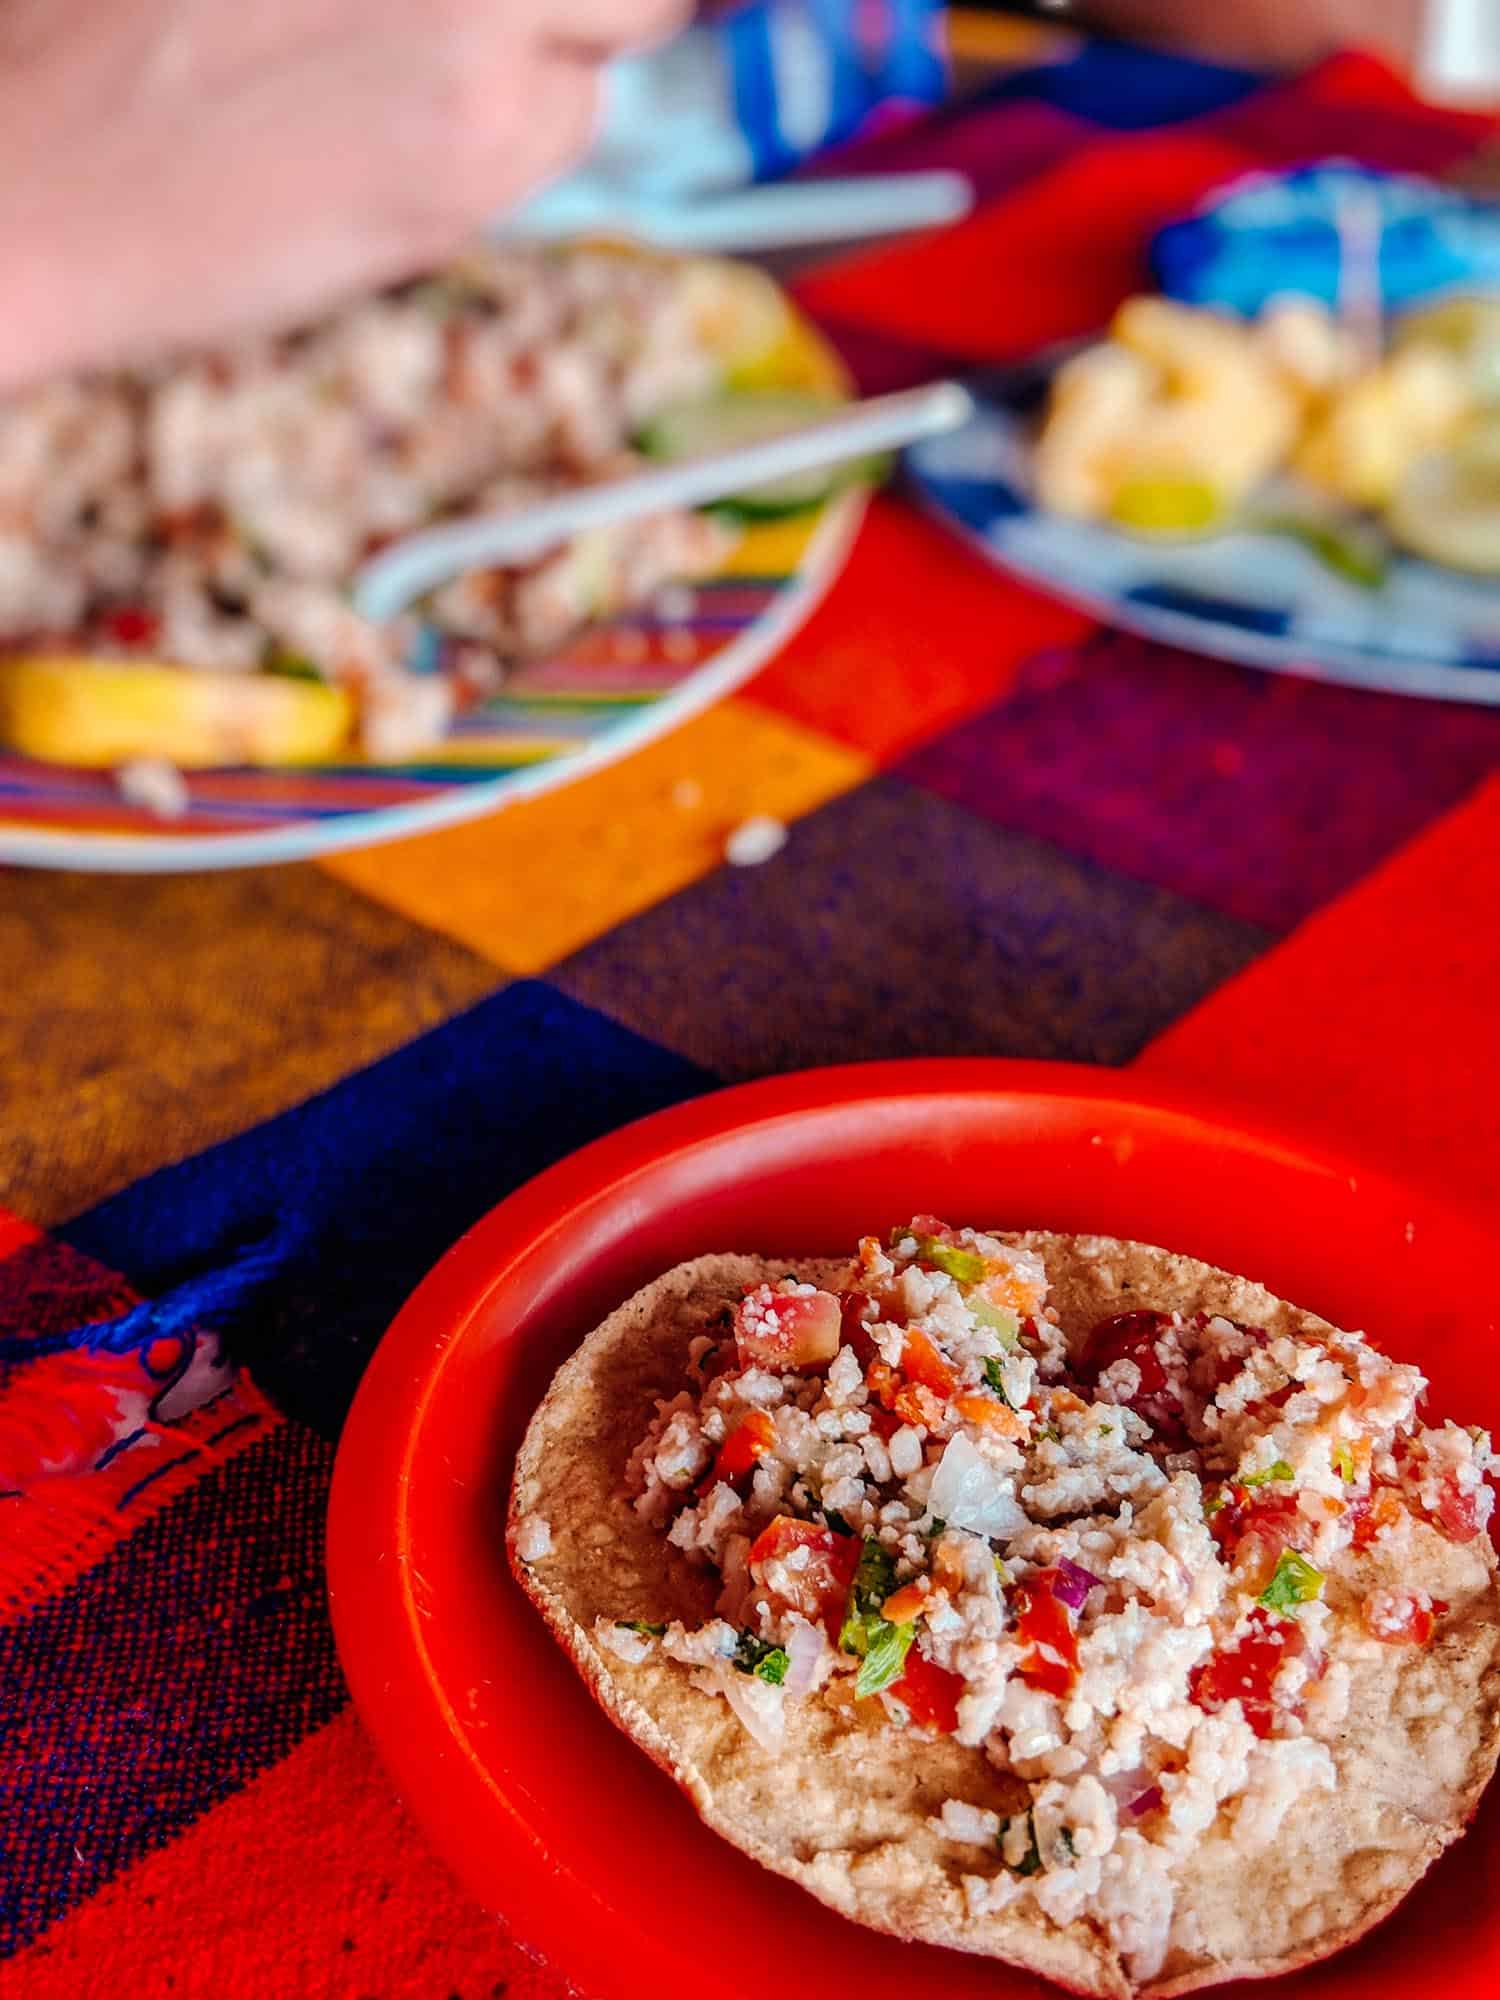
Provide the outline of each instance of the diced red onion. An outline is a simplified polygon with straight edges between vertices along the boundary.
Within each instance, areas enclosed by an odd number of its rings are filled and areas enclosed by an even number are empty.
[[[1056,1599],[1075,1611],[1081,1608],[1091,1588],[1102,1585],[1103,1580],[1071,1560],[1064,1558],[1057,1564],[1058,1578],[1053,1587],[1053,1594]]]
[[[1130,1801],[1126,1809],[1132,1818],[1138,1818],[1160,1807],[1163,1802],[1163,1796],[1159,1786],[1153,1785]]]

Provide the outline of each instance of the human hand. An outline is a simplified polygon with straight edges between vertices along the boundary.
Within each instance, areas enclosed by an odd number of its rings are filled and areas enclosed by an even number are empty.
[[[299,316],[354,288],[399,276],[442,258],[494,212],[550,176],[589,143],[601,66],[615,51],[671,32],[690,10],[679,0],[215,0],[0,0],[0,259],[7,273],[7,310],[0,317],[0,390],[41,374],[118,359]]]

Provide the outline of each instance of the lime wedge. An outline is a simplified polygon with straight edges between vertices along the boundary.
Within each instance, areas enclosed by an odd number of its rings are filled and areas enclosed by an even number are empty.
[[[313,764],[337,755],[349,738],[354,714],[348,693],[322,683],[281,676],[194,671],[160,663],[41,655],[0,659],[0,743],[37,759],[103,769],[142,758],[161,758],[182,767]]]
[[[1223,495],[1207,481],[1171,475],[1139,475],[1127,479],[1114,493],[1108,510],[1112,523],[1133,533],[1166,536],[1192,536],[1211,532],[1225,525],[1228,511]]]

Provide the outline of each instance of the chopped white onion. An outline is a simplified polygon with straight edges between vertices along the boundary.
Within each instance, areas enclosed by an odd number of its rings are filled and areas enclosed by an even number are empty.
[[[788,1667],[783,1684],[786,1695],[800,1696],[814,1691],[823,1681],[832,1657],[826,1635],[820,1627],[799,1621],[792,1625],[786,1641]]]
[[[784,1741],[784,1714],[782,1690],[750,1674],[744,1674],[724,1663],[695,1675],[695,1682],[707,1691],[722,1694],[746,1730],[761,1747],[772,1752],[780,1752]]]
[[[1009,1536],[1027,1525],[1027,1516],[1009,1489],[1011,1482],[995,1471],[968,1437],[960,1432],[949,1441],[933,1477],[928,1498],[929,1512],[953,1527],[965,1528],[989,1536]]]

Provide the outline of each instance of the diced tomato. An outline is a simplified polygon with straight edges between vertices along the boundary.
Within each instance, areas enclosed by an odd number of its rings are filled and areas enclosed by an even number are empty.
[[[928,1213],[912,1216],[906,1232],[915,1237],[926,1237],[951,1245],[957,1242],[956,1231],[949,1225]]]
[[[1198,1707],[1212,1713],[1238,1698],[1251,1730],[1262,1739],[1270,1737],[1275,1714],[1270,1691],[1284,1659],[1303,1655],[1307,1643],[1296,1620],[1282,1618],[1258,1605],[1250,1614],[1250,1630],[1232,1646],[1216,1651],[1193,1670],[1189,1678],[1189,1697]]]
[[[843,1294],[841,1305],[841,1341],[852,1348],[863,1369],[876,1357],[877,1349],[865,1322],[878,1318],[874,1303],[869,1294],[859,1290],[852,1290]]]
[[[834,1529],[786,1516],[776,1516],[758,1536],[747,1554],[747,1565],[779,1606],[795,1610],[810,1621],[822,1620],[832,1642],[836,1646],[862,1544],[856,1536],[838,1534]],[[805,1562],[795,1568],[782,1567],[774,1590],[765,1576],[765,1566],[773,1561],[783,1564],[799,1547],[808,1550]]]
[[[763,1529],[749,1548],[746,1559],[749,1566],[755,1568],[770,1560],[783,1558],[800,1545],[821,1549],[826,1538],[854,1540],[835,1536],[833,1531],[816,1523],[778,1514]]]
[[[768,1285],[759,1285],[747,1294],[735,1311],[735,1340],[742,1361],[780,1371],[806,1370],[827,1364],[838,1351],[842,1319],[841,1301],[829,1292],[783,1293]]]
[[[1438,1618],[1450,1609],[1447,1601],[1435,1598],[1423,1602],[1417,1594],[1378,1591],[1367,1596],[1362,1605],[1362,1621],[1369,1634],[1386,1644],[1411,1644],[1424,1647],[1432,1640]]]
[[[1019,1669],[1029,1685],[1060,1697],[1066,1696],[1077,1681],[1079,1670],[1077,1631],[1070,1613],[1053,1593],[1058,1574],[1056,1569],[1041,1569],[1011,1587],[1011,1602],[1016,1614],[1016,1633],[1027,1650]]]
[[[1382,1486],[1356,1498],[1349,1504],[1349,1514],[1352,1524],[1352,1542],[1355,1549],[1363,1550],[1371,1546],[1382,1532],[1397,1525],[1406,1516],[1407,1510],[1399,1494],[1393,1487]]]
[[[136,605],[121,605],[113,608],[104,614],[101,623],[103,635],[108,640],[124,646],[143,646],[151,644],[157,639],[161,623],[156,614],[144,607]]]
[[[903,1424],[903,1418],[892,1409],[883,1408],[878,1404],[869,1411],[872,1430],[883,1440],[888,1441]]]
[[[1026,1434],[1026,1426],[1018,1414],[997,1397],[974,1392],[962,1394],[954,1398],[952,1406],[954,1413],[963,1421],[984,1429],[989,1429],[1006,1438],[1019,1439]]]
[[[910,1326],[905,1329],[900,1369],[910,1382],[930,1389],[936,1396],[947,1399],[958,1385],[956,1373],[927,1334],[920,1327]]]
[[[1211,1533],[1226,1557],[1233,1562],[1263,1560],[1272,1566],[1285,1548],[1303,1548],[1311,1538],[1311,1525],[1301,1514],[1294,1494],[1266,1489],[1252,1490],[1233,1480],[1222,1486],[1218,1497],[1222,1503],[1208,1516]]]
[[[1091,1330],[1078,1370],[1084,1381],[1095,1385],[1103,1371],[1116,1361],[1129,1360],[1139,1372],[1139,1387],[1127,1404],[1150,1423],[1160,1442],[1173,1446],[1188,1442],[1180,1399],[1169,1383],[1156,1346],[1171,1322],[1169,1315],[1147,1310],[1137,1310],[1106,1318]]]
[[[1481,1525],[1478,1511],[1479,1489],[1465,1490],[1460,1488],[1455,1474],[1450,1472],[1441,1480],[1437,1518],[1438,1525],[1451,1540],[1462,1543],[1471,1541],[1479,1535]]]
[[[1110,1317],[1096,1324],[1088,1338],[1079,1373],[1090,1382],[1095,1382],[1106,1367],[1119,1360],[1130,1360],[1140,1372],[1140,1395],[1157,1394],[1167,1386],[1165,1372],[1155,1349],[1162,1330],[1171,1323],[1167,1315],[1150,1310],[1135,1310]]]
[[[774,1424],[769,1414],[761,1410],[750,1410],[726,1437],[720,1448],[712,1470],[712,1480],[735,1484],[749,1474],[757,1461],[773,1448],[775,1440]]]
[[[902,1677],[891,1686],[890,1693],[904,1705],[913,1722],[920,1726],[951,1734],[958,1727],[958,1703],[964,1688],[963,1678],[929,1660],[914,1643],[907,1654]]]

